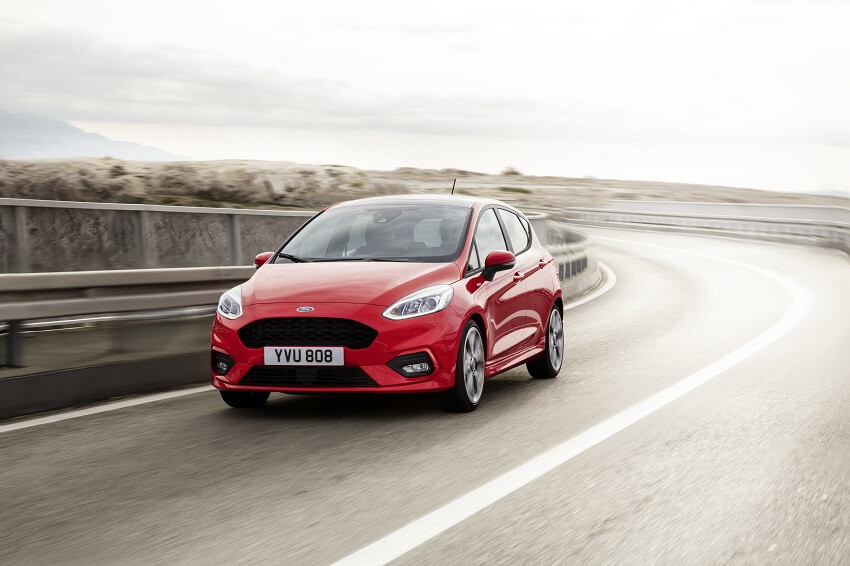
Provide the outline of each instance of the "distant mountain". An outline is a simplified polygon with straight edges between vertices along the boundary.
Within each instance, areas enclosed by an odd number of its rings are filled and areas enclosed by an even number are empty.
[[[148,161],[164,161],[185,160],[186,158],[155,148],[135,143],[113,140],[99,134],[85,132],[65,122],[27,113],[14,114],[0,110],[0,158],[15,159],[42,158],[101,157],[109,156],[122,159]]]

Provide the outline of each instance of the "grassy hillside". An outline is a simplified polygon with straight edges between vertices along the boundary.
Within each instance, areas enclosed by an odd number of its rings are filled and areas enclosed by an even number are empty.
[[[104,158],[69,160],[0,160],[0,197],[61,200],[206,206],[316,208],[340,201],[372,195],[406,193],[410,190],[406,183],[372,178],[366,173],[350,167],[302,165],[283,162],[235,161],[193,162],[145,162]]]
[[[249,161],[170,162],[136,161],[103,158],[67,160],[0,160],[0,197],[107,202],[208,206],[263,207],[317,209],[336,202],[381,194],[418,193],[449,193],[453,180],[457,178],[457,193],[492,197],[526,207],[573,206],[597,206],[611,200],[656,200],[815,204],[848,206],[847,198],[774,192],[737,188],[655,182],[561,177],[526,176],[510,168],[496,175],[453,169],[438,170],[401,168],[390,171],[366,171],[343,165],[308,165],[285,162]]]

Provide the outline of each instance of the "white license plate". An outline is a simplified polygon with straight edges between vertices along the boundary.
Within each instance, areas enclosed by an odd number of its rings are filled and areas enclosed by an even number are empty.
[[[344,349],[340,347],[264,347],[264,361],[265,365],[322,366],[339,366],[344,365]]]

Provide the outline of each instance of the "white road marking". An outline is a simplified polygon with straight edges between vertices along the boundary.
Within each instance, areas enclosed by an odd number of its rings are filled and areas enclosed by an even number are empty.
[[[127,399],[75,410],[0,425],[0,434],[8,432],[62,421],[116,410],[185,396],[214,390],[211,385],[160,393]]]
[[[555,447],[462,496],[408,524],[336,562],[333,566],[352,565],[378,565],[390,562],[573,458],[666,406],[716,377],[764,348],[782,336],[797,324],[809,310],[812,300],[810,294],[798,284],[782,275],[724,258],[696,252],[688,252],[692,255],[730,264],[759,273],[779,283],[788,290],[792,298],[792,305],[780,320],[759,336],[706,367],[614,416],[569,439]],[[601,239],[619,241],[669,251],[682,251],[663,246],[605,237]]]
[[[616,275],[608,266],[601,262],[597,261],[597,263],[601,269],[605,272],[606,278],[605,284],[597,290],[582,298],[573,302],[567,303],[564,308],[566,310],[573,309],[599,297],[609,291],[616,283]]]

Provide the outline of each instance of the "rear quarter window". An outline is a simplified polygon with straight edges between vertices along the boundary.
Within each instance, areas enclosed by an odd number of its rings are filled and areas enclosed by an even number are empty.
[[[510,241],[513,253],[516,255],[526,251],[530,245],[530,239],[528,231],[519,216],[514,213],[504,209],[499,209],[498,213],[504,225]]]

